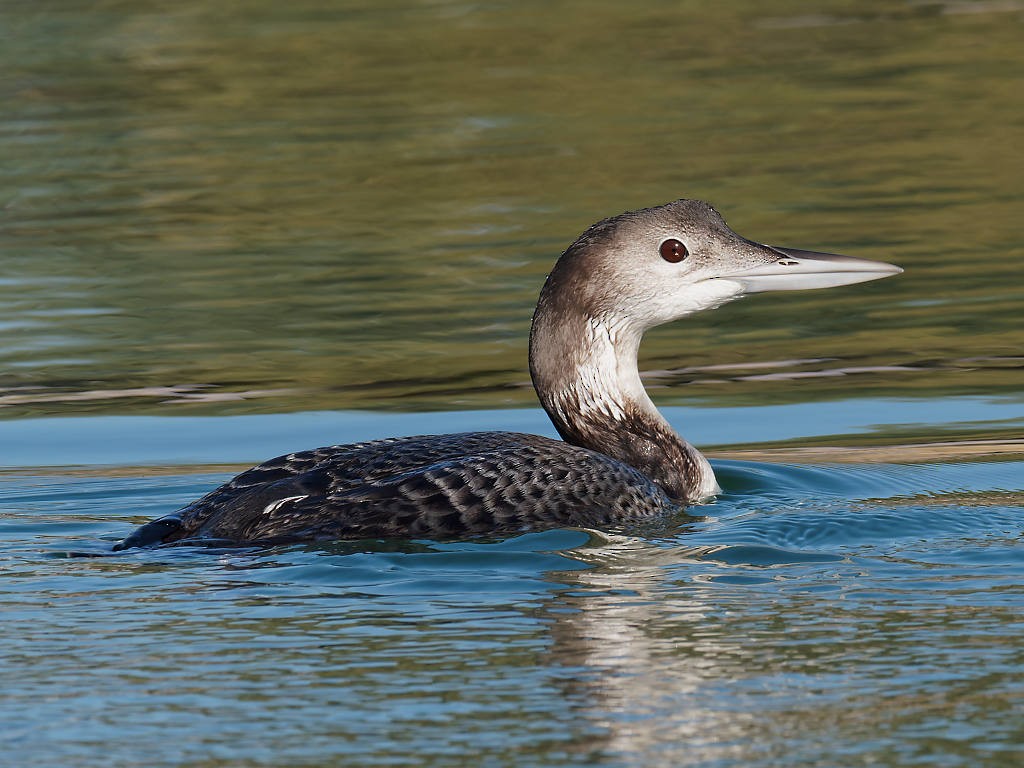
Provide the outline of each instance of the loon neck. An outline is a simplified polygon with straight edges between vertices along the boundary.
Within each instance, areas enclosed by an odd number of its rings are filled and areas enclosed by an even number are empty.
[[[567,310],[565,303],[546,301],[543,293],[534,318],[530,341],[531,373],[540,401],[562,438],[571,444],[594,450],[629,464],[655,481],[670,496],[681,501],[699,501],[720,491],[709,463],[693,446],[681,439],[654,406],[641,382],[636,359],[643,331],[616,318]]]

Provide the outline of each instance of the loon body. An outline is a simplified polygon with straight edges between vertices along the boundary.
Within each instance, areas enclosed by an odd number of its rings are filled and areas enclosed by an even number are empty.
[[[591,225],[559,258],[541,291],[530,335],[530,372],[540,400],[563,440],[500,431],[396,438],[320,448],[278,457],[248,470],[179,511],[145,524],[117,545],[115,549],[185,541],[249,543],[390,537],[450,537],[512,533],[561,527],[619,527],[658,519],[720,492],[711,465],[695,448],[678,436],[649,399],[638,373],[637,352],[645,330],[754,292],[832,287],[876,279],[903,271],[892,264],[758,244],[733,233],[710,204],[681,199],[665,205],[625,213]]]

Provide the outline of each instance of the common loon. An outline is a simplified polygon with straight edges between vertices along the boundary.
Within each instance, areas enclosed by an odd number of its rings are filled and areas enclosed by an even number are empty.
[[[900,267],[876,261],[758,244],[733,233],[718,212],[702,201],[684,199],[607,218],[588,228],[559,258],[541,291],[530,334],[529,370],[540,401],[564,441],[511,432],[484,432],[395,438],[320,448],[281,456],[249,469],[185,508],[143,525],[113,549],[179,542],[270,543],[308,540],[395,537],[447,538],[568,527],[619,527],[655,520],[721,492],[709,462],[675,432],[650,401],[639,376],[636,354],[645,330],[754,292],[834,287],[901,273]]]

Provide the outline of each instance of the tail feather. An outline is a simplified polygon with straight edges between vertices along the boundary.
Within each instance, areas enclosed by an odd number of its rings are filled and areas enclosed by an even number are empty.
[[[182,521],[174,517],[163,517],[144,524],[131,534],[113,547],[113,552],[131,548],[149,546],[161,543],[174,533],[182,528]]]

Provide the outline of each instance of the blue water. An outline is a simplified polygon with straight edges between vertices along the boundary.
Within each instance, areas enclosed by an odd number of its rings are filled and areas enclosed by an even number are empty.
[[[266,450],[290,429],[296,442],[332,432],[352,439],[395,427],[401,418],[339,414],[191,419],[135,417],[1,421],[6,471],[0,478],[0,600],[4,616],[2,742],[11,765],[695,765],[1016,765],[1022,754],[1024,595],[1024,459],[837,464],[715,460],[724,495],[668,530],[626,537],[572,529],[473,542],[377,541],[253,548],[178,547],[110,554],[110,546],[136,524],[184,504],[231,475],[203,465],[203,457],[234,458]],[[496,428],[533,427],[543,416],[536,410],[409,417],[409,426],[471,428],[488,417]],[[966,419],[998,419],[1002,403],[969,400],[949,404]],[[845,404],[820,405],[821,420],[851,418]],[[763,409],[786,435],[791,408]],[[40,469],[47,443],[56,469]],[[672,417],[700,415],[701,409],[677,409]]]
[[[418,413],[318,412],[213,417],[155,416],[56,417],[0,421],[0,467],[185,463],[256,463],[272,456],[316,446],[376,439],[401,434],[430,434],[438,432],[500,429],[557,436],[543,411],[535,410],[464,411],[448,414]],[[984,437],[987,430],[1018,430],[1024,434],[1024,408],[1019,397],[977,397],[963,396],[922,400],[877,398],[753,407],[662,407],[662,412],[694,443],[703,446],[784,441],[826,435],[885,434],[919,437],[922,433],[968,431]]]

